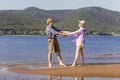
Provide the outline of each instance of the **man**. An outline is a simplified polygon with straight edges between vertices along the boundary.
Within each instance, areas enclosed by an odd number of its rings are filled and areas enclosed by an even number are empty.
[[[46,34],[48,38],[48,50],[49,48],[48,55],[48,61],[49,65],[47,66],[52,67],[52,54],[55,53],[57,54],[57,57],[59,61],[59,63],[61,66],[65,66],[65,65],[62,60],[62,57],[61,57],[59,44],[57,40],[57,35],[60,35],[65,36],[66,35],[64,31],[60,31],[60,30],[54,27],[54,22],[52,18],[48,18],[46,21],[47,26],[46,29]]]

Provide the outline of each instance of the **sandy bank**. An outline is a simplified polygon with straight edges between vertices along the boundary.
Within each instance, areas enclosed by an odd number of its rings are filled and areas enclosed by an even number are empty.
[[[120,78],[120,64],[116,63],[118,64],[111,64],[113,63],[109,64],[104,64],[106,63],[102,64],[86,64],[85,66],[81,66],[71,67],[70,66],[64,67],[59,67],[47,68],[46,64],[43,68],[43,65],[41,68],[40,64],[35,63],[34,65],[33,63],[31,64],[28,65],[28,64],[25,65],[24,63],[24,66],[22,66],[18,67],[20,66],[14,67],[14,65],[8,70],[19,73],[31,74],[38,75],[44,75],[59,76],[63,76],[76,77],[80,76],[89,77],[95,77],[93,76],[98,77],[104,77],[115,78],[113,77],[117,78]]]

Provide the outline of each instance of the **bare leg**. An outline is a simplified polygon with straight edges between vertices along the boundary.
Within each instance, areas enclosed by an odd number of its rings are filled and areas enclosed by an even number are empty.
[[[76,52],[74,61],[71,67],[74,67],[76,64],[78,60],[80,54],[79,50],[81,49],[78,47],[76,47]]]
[[[48,55],[48,63],[49,65],[47,66],[52,67],[52,61],[51,63],[52,59],[52,52],[49,52]]]
[[[62,77],[61,76],[57,76],[57,80],[62,80]]]
[[[48,76],[48,80],[52,80],[52,76]]]
[[[75,80],[79,80],[79,77],[75,77]]]
[[[57,57],[59,61],[59,64],[65,67],[65,65],[62,60],[62,58],[60,52],[55,53],[57,54]]]
[[[76,77],[75,80],[84,80],[84,78],[82,77]]]
[[[80,80],[84,80],[84,77],[80,77]]]
[[[81,61],[81,65],[84,65],[84,57],[83,52],[83,48],[80,48],[80,55]]]

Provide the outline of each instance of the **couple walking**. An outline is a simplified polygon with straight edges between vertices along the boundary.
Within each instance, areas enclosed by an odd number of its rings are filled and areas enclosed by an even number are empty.
[[[71,65],[72,67],[76,66],[77,62],[79,57],[81,57],[81,65],[84,65],[84,57],[83,53],[84,43],[84,35],[86,31],[85,27],[85,23],[86,24],[84,20],[78,21],[79,23],[79,29],[76,31],[72,32],[66,31],[62,31],[58,29],[55,27],[54,26],[54,22],[52,18],[48,18],[46,21],[47,26],[46,29],[46,34],[48,38],[48,50],[49,48],[48,55],[48,61],[49,65],[47,66],[52,67],[52,54],[55,53],[57,54],[57,57],[59,61],[60,66],[65,66],[63,67],[67,66],[63,63],[62,58],[60,53],[60,49],[59,44],[57,40],[57,35],[66,36],[72,36],[76,37],[76,39],[72,41],[76,44],[76,52],[74,61],[72,65]]]

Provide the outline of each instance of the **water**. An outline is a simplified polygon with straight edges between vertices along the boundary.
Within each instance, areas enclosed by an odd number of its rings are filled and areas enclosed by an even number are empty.
[[[47,62],[48,47],[47,46],[47,37],[45,36],[0,36],[0,62],[1,64],[18,63],[38,62]],[[86,45],[84,49],[85,61],[85,63],[120,63],[120,42],[119,44],[120,37],[118,36],[87,36],[85,37],[86,41]],[[68,63],[70,64],[73,62],[75,53],[75,44],[72,43],[73,37],[58,37],[58,40],[60,44],[61,49],[61,53],[64,63]],[[37,76],[29,75],[14,73],[9,72],[9,71],[6,67],[2,67],[1,69],[0,67],[0,80],[19,80],[47,80],[48,77],[46,76],[39,75]],[[89,78],[85,77],[84,80],[120,80],[117,78],[103,78],[95,77]],[[75,80],[75,78],[69,77],[63,77],[62,80]],[[54,53],[53,57],[53,61],[57,61],[56,56]],[[56,78],[54,75],[53,80]],[[9,76],[11,75],[15,75],[13,76]],[[9,73],[10,75],[8,75]]]
[[[47,62],[47,52],[48,54],[47,40],[46,36],[1,36],[0,39],[0,62],[3,63],[23,62]],[[120,42],[119,44],[120,37],[106,36],[87,36],[86,39],[86,45],[84,49],[85,58],[86,63],[90,63],[97,62],[95,63],[101,62],[99,63],[108,62],[118,62],[120,61],[118,56],[120,55]],[[72,63],[70,62],[73,61],[75,52],[75,44],[72,43],[73,37],[59,37],[58,39],[60,44],[62,57],[63,57],[64,62],[68,63]],[[110,54],[113,56],[104,57],[105,54]],[[53,57],[53,61],[55,58],[57,57]],[[56,56],[55,53],[54,56]],[[98,60],[95,60],[96,59]]]

